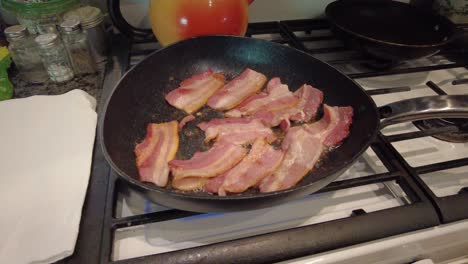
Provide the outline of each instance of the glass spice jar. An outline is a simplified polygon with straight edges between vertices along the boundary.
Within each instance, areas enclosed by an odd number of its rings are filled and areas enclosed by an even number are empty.
[[[65,21],[60,24],[60,28],[62,33],[62,37],[65,47],[69,54],[73,69],[76,74],[81,74],[94,73],[97,71],[97,67],[92,55],[86,34],[82,30],[79,19],[70,19]]]
[[[63,17],[65,21],[74,18],[79,20],[83,30],[87,35],[88,41],[90,45],[91,53],[94,59],[98,63],[107,60],[108,47],[107,36],[104,24],[104,15],[100,9],[92,6],[82,6],[66,13],[65,13]]]
[[[20,78],[31,83],[42,83],[48,80],[48,76],[41,60],[37,46],[32,37],[28,32],[26,28],[20,25],[7,27],[4,32],[9,43],[9,50],[13,60],[20,74]]]
[[[39,53],[43,63],[48,73],[51,80],[58,83],[65,82],[70,80],[74,78],[74,73],[72,69],[72,66],[65,48],[63,44],[57,34],[53,33],[47,33],[36,37],[35,40],[39,47]]]

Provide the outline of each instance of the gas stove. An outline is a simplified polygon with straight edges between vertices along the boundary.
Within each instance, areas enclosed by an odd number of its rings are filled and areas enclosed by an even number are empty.
[[[468,256],[468,141],[466,120],[438,120],[433,122],[406,123],[387,127],[380,132],[370,147],[349,170],[338,179],[317,193],[301,199],[271,208],[243,212],[202,214],[165,208],[147,201],[139,193],[130,190],[104,162],[99,145],[96,149],[95,161],[77,248],[78,259],[89,246],[89,241],[99,249],[92,249],[92,256],[100,263],[268,263],[284,261],[288,263],[359,263],[370,262],[389,263],[406,263],[428,258],[441,262]],[[341,70],[362,86],[379,106],[404,99],[432,95],[455,94],[468,94],[468,60],[468,55],[462,48],[450,47],[431,57],[402,63],[388,67],[347,48],[333,34],[326,20],[295,20],[289,21],[254,23],[249,25],[247,36],[272,41],[305,51]],[[123,74],[147,55],[161,47],[156,42],[132,42],[119,35],[113,35],[114,52],[106,73],[101,103],[106,98],[114,85]],[[104,215],[98,213],[100,208],[104,211]]]

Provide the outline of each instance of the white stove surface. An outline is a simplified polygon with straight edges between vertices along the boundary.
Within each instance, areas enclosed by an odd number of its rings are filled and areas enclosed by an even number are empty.
[[[404,194],[395,183],[388,182],[392,187],[391,191],[385,184],[375,184],[332,192],[317,194],[276,207],[244,212],[207,214],[162,222],[134,228],[122,229],[115,233],[114,259],[123,259],[152,254],[165,252],[255,235],[269,232],[318,223],[350,216],[353,210],[360,209],[370,212],[403,205],[407,202],[405,197],[394,197],[395,189],[399,190],[399,194]],[[370,149],[345,173],[338,180],[353,178],[387,171],[377,160],[376,154]],[[166,209],[144,201],[143,197],[137,197],[137,193],[132,193],[132,196],[122,200],[122,208],[121,215],[124,216]],[[369,164],[373,164],[371,168]]]
[[[119,230],[115,234],[113,260],[118,260],[166,252],[285,229],[318,223],[350,216],[353,210],[361,208],[369,212],[405,205],[408,201],[404,193],[396,183],[389,182],[385,184],[375,184],[343,190],[312,195],[306,198],[272,208],[244,212],[201,215]],[[450,94],[468,94],[468,85],[451,86],[451,80],[468,77],[468,71],[463,68],[422,73],[376,77],[356,80],[365,90],[410,86],[412,91],[372,96],[378,106],[405,99],[436,94],[424,84],[428,81],[433,81]],[[421,166],[431,163],[468,157],[468,143],[449,143],[430,137],[426,137],[398,142],[393,144],[411,166]],[[346,262],[346,256],[356,256],[370,250],[376,250],[378,246],[392,248],[393,239],[397,239],[397,244],[409,240],[419,241],[417,234],[424,234],[424,238],[435,238],[445,235],[454,235],[456,229],[468,238],[468,220],[454,225],[443,226],[427,230],[369,243],[288,262],[293,263],[360,263],[356,262]],[[437,196],[445,196],[457,193],[463,187],[468,186],[468,166],[424,175],[423,179]],[[337,180],[340,180],[386,172],[387,170],[373,151],[369,148],[351,168]],[[118,199],[119,203],[117,217],[133,215],[166,209],[147,202],[135,192],[124,197],[121,193]],[[407,123],[384,128],[383,133],[389,135],[418,130],[414,125]],[[400,263],[398,262],[381,262],[385,263]],[[357,250],[353,248],[362,247]],[[341,260],[339,256],[344,256]]]
[[[281,262],[281,264],[357,264],[365,263],[386,264],[399,264],[403,263],[426,264],[431,264],[435,263],[444,264],[468,264],[468,220],[458,222],[391,237],[319,254],[312,256]]]
[[[428,73],[407,74],[357,80],[365,89],[409,86],[413,89],[410,91],[383,95],[372,96],[378,106],[406,99],[424,96],[438,95],[424,83],[428,81],[432,81],[440,87],[447,93],[452,95],[457,94],[468,94],[468,85],[451,85],[452,80],[468,77],[468,71],[464,68],[455,68],[457,69],[435,71]],[[468,143],[450,143],[431,137],[425,137],[392,143],[392,144],[411,166],[417,167],[433,163],[446,161],[468,157]],[[456,168],[422,175],[422,178],[435,194],[440,197],[456,194],[462,188],[468,186],[468,177],[465,176],[468,172],[468,166]],[[400,134],[406,132],[418,131],[420,130],[411,123],[405,123],[387,127],[382,131],[384,135]],[[384,79],[384,84],[379,83],[379,79]],[[405,83],[408,79],[414,83]],[[390,81],[394,84],[390,86],[388,83]]]

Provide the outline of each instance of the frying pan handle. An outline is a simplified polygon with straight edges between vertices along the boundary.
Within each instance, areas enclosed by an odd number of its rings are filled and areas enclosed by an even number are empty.
[[[420,120],[438,118],[467,118],[468,123],[468,95],[445,95],[443,96],[431,96],[409,99],[393,103],[379,107],[380,116],[381,118],[380,127],[381,129],[387,126],[399,123]]]

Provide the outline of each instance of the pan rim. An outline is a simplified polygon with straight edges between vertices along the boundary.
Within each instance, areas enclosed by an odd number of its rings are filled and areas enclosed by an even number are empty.
[[[149,192],[156,192],[161,194],[165,194],[179,198],[204,201],[217,201],[254,200],[282,195],[308,188],[315,183],[329,177],[332,178],[330,182],[334,181],[339,175],[333,176],[338,172],[351,166],[369,147],[376,137],[379,130],[379,126],[380,122],[376,122],[376,126],[373,128],[368,141],[362,145],[360,150],[356,152],[340,166],[338,166],[327,172],[326,176],[321,177],[315,181],[302,186],[297,185],[288,189],[266,193],[258,193],[254,195],[231,195],[227,196],[209,195],[203,196],[194,194],[194,192],[184,192],[157,186],[153,184],[142,182],[130,176],[118,167],[108,153],[104,138],[104,123],[110,101],[121,83],[129,73],[136,69],[138,65],[143,63],[155,54],[174,48],[183,43],[192,41],[196,41],[200,39],[224,39],[228,38],[235,39],[243,39],[254,42],[266,42],[270,45],[280,49],[292,49],[297,52],[312,59],[324,64],[344,77],[359,88],[367,99],[376,113],[376,118],[380,121],[376,105],[374,101],[359,84],[348,76],[326,62],[319,59],[301,50],[265,40],[240,36],[222,35],[212,35],[208,36],[197,36],[183,40],[153,52],[147,56],[122,75],[118,82],[114,86],[106,99],[102,109],[102,113],[99,119],[99,124],[98,134],[102,152],[104,157],[114,171],[122,178],[133,187],[137,189]],[[334,151],[339,151],[339,147]]]
[[[331,3],[326,7],[325,12],[329,22],[333,25],[337,27],[341,30],[356,37],[373,42],[385,45],[392,46],[408,48],[434,48],[441,47],[450,43],[457,37],[455,32],[456,28],[455,24],[445,17],[437,14],[431,14],[435,17],[439,18],[452,27],[454,31],[451,36],[447,36],[446,40],[440,42],[428,44],[406,44],[395,42],[387,41],[376,39],[348,29],[340,24],[338,24],[335,20],[331,18],[330,11],[334,7],[347,0],[338,0]],[[411,8],[415,8],[408,4],[396,1],[390,0],[379,0],[385,2],[393,2],[397,4],[408,6]]]

